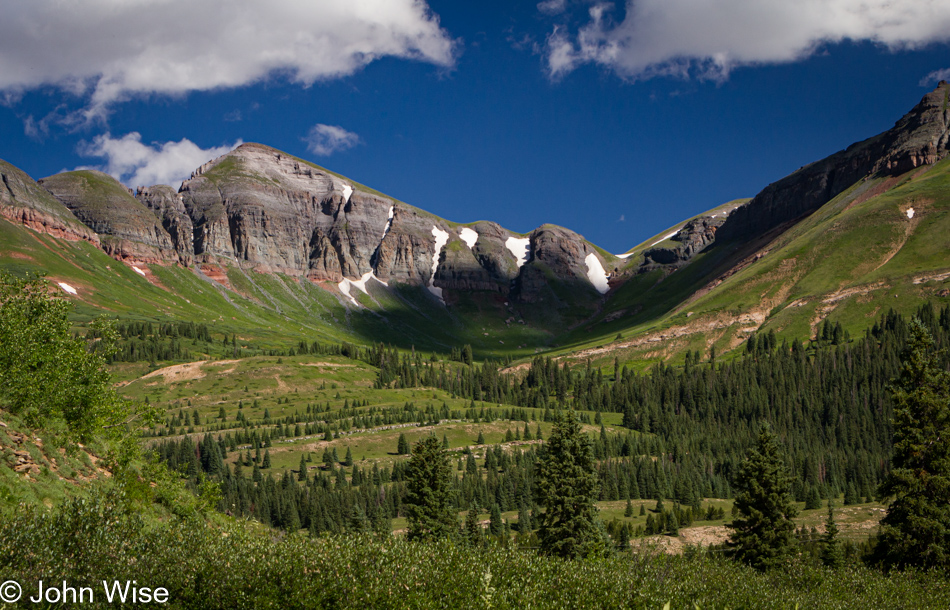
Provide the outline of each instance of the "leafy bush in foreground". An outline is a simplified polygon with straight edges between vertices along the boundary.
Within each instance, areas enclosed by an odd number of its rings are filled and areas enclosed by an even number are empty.
[[[351,536],[310,539],[295,535],[280,535],[246,522],[231,521],[220,527],[198,519],[178,519],[148,527],[120,499],[100,496],[68,503],[57,512],[23,510],[0,521],[0,580],[16,579],[29,591],[38,580],[95,586],[102,580],[136,580],[139,585],[169,589],[171,608],[661,608],[669,601],[674,608],[795,608],[945,608],[950,595],[950,583],[938,573],[883,573],[855,565],[834,571],[795,560],[784,569],[763,574],[737,563],[700,554],[688,558],[658,554],[618,555],[604,559],[569,561],[511,549],[477,549],[450,541],[419,543],[388,537]]]

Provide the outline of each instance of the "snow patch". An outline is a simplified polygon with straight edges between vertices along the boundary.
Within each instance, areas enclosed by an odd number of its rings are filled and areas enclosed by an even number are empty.
[[[614,255],[618,257],[616,258],[626,259],[630,257],[634,253],[626,253],[624,254]]]
[[[427,287],[430,292],[444,302],[442,295],[442,289],[434,285],[434,278],[436,273],[441,252],[448,240],[449,234],[445,231],[433,226],[432,230],[432,234],[435,240],[432,268],[432,272]]]
[[[466,227],[462,228],[459,234],[460,238],[467,244],[470,249],[473,249],[478,239],[479,234],[471,228]]]
[[[384,229],[381,240],[386,237],[391,228],[394,217],[394,206],[391,206],[389,211],[388,218],[387,222]]]
[[[367,272],[358,280],[352,280],[344,278],[338,285],[339,290],[357,306],[360,305],[350,292],[350,288],[355,286],[357,288],[365,294],[369,295],[367,287],[367,283],[369,279],[374,279],[385,286],[389,285],[378,278],[377,278],[373,272]]]
[[[143,276],[144,278],[146,275],[146,273],[141,269],[133,265],[132,268],[135,272]]]
[[[680,227],[667,234],[650,244],[650,248],[651,247],[676,235],[680,231],[681,227]]]
[[[588,278],[597,291],[601,294],[606,294],[609,290],[608,277],[600,261],[594,253],[589,253],[585,260],[587,267],[587,274]]]
[[[915,212],[913,208],[908,208],[906,212],[907,217],[908,219],[912,219],[914,215]]]
[[[343,194],[344,200],[348,203],[353,192],[353,188],[348,184],[343,184]]]
[[[68,284],[63,282],[59,282],[58,284],[61,289],[65,292],[69,294],[76,295],[78,294],[75,288]]]
[[[507,239],[505,244],[507,248],[517,260],[517,265],[519,268],[526,263],[528,256],[528,252],[530,245],[530,238],[516,238],[511,236]]]

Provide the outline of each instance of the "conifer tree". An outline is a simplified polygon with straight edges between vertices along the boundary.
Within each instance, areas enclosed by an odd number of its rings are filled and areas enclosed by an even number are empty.
[[[490,516],[489,530],[492,536],[501,536],[504,530],[504,526],[502,522],[501,512],[499,505],[496,503],[492,505]]]
[[[301,456],[299,467],[298,480],[301,481],[307,481],[307,464],[303,453]]]
[[[780,565],[793,548],[795,526],[791,519],[798,513],[791,499],[791,479],[779,451],[775,435],[768,426],[762,426],[756,446],[749,450],[744,461],[740,465],[734,486],[737,491],[734,505],[738,516],[728,525],[733,531],[727,543],[737,559],[757,569],[762,570]]]
[[[353,467],[353,459],[351,447],[348,446],[343,463],[346,467]]]
[[[405,455],[410,453],[410,449],[408,441],[404,433],[401,433],[398,439],[397,446],[397,454],[401,455]]]
[[[271,467],[271,460],[269,450],[266,450],[264,454],[263,460],[261,466],[262,469],[267,469]]]
[[[485,443],[485,438],[482,431],[480,429],[476,442],[477,445],[484,445]]]
[[[567,558],[571,558],[599,553],[606,547],[602,532],[595,522],[596,509],[594,502],[598,486],[594,468],[594,457],[590,439],[583,433],[572,409],[556,420],[549,439],[544,445],[538,460],[536,480],[538,498],[545,509],[540,518],[539,534],[542,553]]]
[[[841,566],[844,558],[838,537],[839,530],[834,519],[833,504],[833,500],[829,497],[828,504],[828,514],[825,526],[826,530],[823,539],[823,546],[821,552],[821,560],[824,565],[833,569]]]
[[[890,499],[887,513],[881,522],[881,530],[875,550],[875,558],[885,566],[894,567],[950,568],[950,447],[950,372],[939,366],[932,335],[919,319],[915,318],[909,325],[910,337],[902,361],[901,370],[891,389],[894,404],[892,469],[881,485],[879,492],[883,499]]]
[[[414,445],[406,472],[407,492],[405,503],[409,525],[407,537],[411,540],[434,539],[455,536],[459,529],[457,518],[451,506],[452,492],[452,472],[449,460],[438,439],[433,436],[427,436]]]
[[[633,516],[633,509],[632,504],[629,498],[628,497],[626,504],[626,506],[624,514],[625,517],[629,518]]]
[[[465,526],[466,532],[466,537],[469,544],[474,547],[478,547],[482,545],[483,539],[482,529],[478,519],[478,512],[474,504],[467,514]]]

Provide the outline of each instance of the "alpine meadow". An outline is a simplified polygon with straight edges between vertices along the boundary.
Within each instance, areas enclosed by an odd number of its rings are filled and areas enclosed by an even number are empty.
[[[0,182],[0,605],[11,608],[164,606],[185,609],[400,608],[861,609],[946,608],[950,597],[950,83],[950,8],[834,0],[798,8],[768,0],[753,9],[725,0],[455,4],[414,0],[331,2],[276,0],[268,6],[116,0],[6,7],[0,2]]]

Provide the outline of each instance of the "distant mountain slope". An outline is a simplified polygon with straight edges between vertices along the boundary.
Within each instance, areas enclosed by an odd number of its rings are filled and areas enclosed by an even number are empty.
[[[53,197],[24,172],[4,161],[0,160],[0,215],[13,222],[22,224],[42,233],[47,233],[63,239],[71,240],[82,239],[98,244],[99,240],[95,232],[76,218],[64,204]]]
[[[832,312],[850,319],[855,330],[876,310],[893,304],[907,310],[928,295],[941,295],[950,270],[946,257],[947,152],[950,135],[950,86],[943,82],[888,131],[807,166],[769,186],[750,200],[734,200],[680,223],[619,256],[609,254],[568,229],[546,224],[527,234],[513,233],[492,222],[454,223],[387,196],[323,168],[261,144],[245,144],[197,169],[177,192],[169,186],[140,187],[134,194],[110,176],[92,171],[65,172],[36,182],[9,164],[1,162],[0,214],[14,224],[1,227],[0,266],[15,270],[45,270],[75,288],[85,314],[98,310],[153,319],[177,318],[221,321],[224,326],[280,345],[316,336],[364,343],[382,340],[398,345],[443,350],[469,342],[481,356],[522,356],[553,347],[595,357],[668,358],[685,350],[732,349],[757,329],[773,329],[790,336],[806,337]],[[62,239],[90,242],[82,247]],[[124,263],[113,265],[103,252]]]

